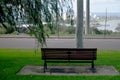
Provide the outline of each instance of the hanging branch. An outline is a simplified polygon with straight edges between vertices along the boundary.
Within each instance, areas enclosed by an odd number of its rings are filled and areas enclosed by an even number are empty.
[[[57,15],[59,15],[63,14],[64,8],[66,12],[69,6],[72,6],[72,0],[57,0],[57,4],[58,6],[56,9],[56,0],[1,0],[0,3],[0,12],[1,10],[0,17],[0,23],[1,23],[6,27],[4,28],[8,29],[8,26],[3,23],[7,23],[11,25],[11,28],[10,29],[16,26],[18,22],[16,21],[19,21],[19,17],[24,22],[25,20],[25,23],[30,24],[28,28],[30,31],[30,35],[34,35],[35,37],[41,45],[41,46],[46,45],[46,37],[49,37],[49,35],[45,30],[45,24],[43,23],[46,23],[46,27],[50,29],[51,32],[53,29],[53,25],[55,21],[55,18],[54,20],[56,13],[57,10]],[[7,6],[8,4],[12,6],[9,7]]]

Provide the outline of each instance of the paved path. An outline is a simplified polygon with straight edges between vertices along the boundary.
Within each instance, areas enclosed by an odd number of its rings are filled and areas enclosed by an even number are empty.
[[[89,47],[87,48],[91,47],[100,49],[113,50],[120,50],[120,39],[84,39],[84,43],[83,41],[84,47]],[[35,39],[31,38],[0,38],[0,48],[34,48],[35,46]],[[76,43],[75,39],[47,39],[47,47],[58,47],[56,48],[60,47],[64,47],[62,48],[66,47],[73,48],[71,47],[76,47]]]
[[[101,75],[107,75],[112,76],[119,75],[119,72],[112,66],[96,66],[95,69],[96,67],[96,72],[94,73],[92,73],[91,69],[90,71],[90,66],[48,66],[48,68],[45,74],[43,71],[43,66],[34,66],[28,65],[26,66],[25,66],[16,74],[21,75],[32,75],[30,74],[35,75],[58,75],[56,76],[61,75],[70,75],[68,76],[72,75],[75,76],[76,75],[80,76],[81,75],[85,75],[89,76],[92,75],[90,76]]]

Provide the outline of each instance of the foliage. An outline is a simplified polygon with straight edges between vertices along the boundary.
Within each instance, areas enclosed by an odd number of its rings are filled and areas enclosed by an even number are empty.
[[[76,28],[72,26],[68,27],[67,26],[66,32],[68,32],[68,34],[75,34],[75,30]]]
[[[91,33],[94,34],[108,34],[109,35],[113,33],[111,30],[100,30],[94,27],[91,28]]]
[[[0,34],[5,34],[6,32],[5,28],[1,26],[0,29]]]
[[[8,32],[9,33],[14,32],[12,31],[17,30],[16,26],[19,24],[21,24],[21,21],[26,24],[31,24],[33,25],[29,25],[28,29],[30,30],[31,35],[34,35],[37,39],[39,43],[41,43],[42,47],[44,45],[46,41],[45,42],[46,35],[48,38],[48,33],[46,32],[44,27],[44,23],[46,23],[47,27],[52,31],[53,27],[52,23],[53,25],[57,19],[58,21],[58,17],[61,17],[63,14],[63,12],[67,11],[68,8],[72,6],[72,0],[1,0],[0,3],[0,23],[5,27]],[[5,23],[5,22],[9,24],[10,25],[9,27],[3,23]]]
[[[102,34],[101,33],[97,28],[93,27],[91,29],[92,33],[98,34]]]

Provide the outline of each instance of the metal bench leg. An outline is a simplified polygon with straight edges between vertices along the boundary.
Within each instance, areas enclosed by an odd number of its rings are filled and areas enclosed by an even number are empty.
[[[95,67],[94,66],[94,61],[92,61],[91,65],[91,69],[94,74],[96,71]]]
[[[45,73],[47,68],[47,64],[45,60],[44,62],[44,73]]]

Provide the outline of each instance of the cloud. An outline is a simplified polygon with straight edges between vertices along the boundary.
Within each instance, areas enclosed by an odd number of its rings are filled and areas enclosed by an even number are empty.
[[[105,12],[106,8],[108,11],[109,12],[120,12],[120,0],[90,0],[90,11],[93,12]],[[76,4],[77,6],[76,1],[78,0],[75,0],[74,4],[73,5],[75,12],[76,14],[76,6],[77,8]],[[87,0],[84,0],[84,10],[86,10],[86,5],[85,7],[86,1]]]
[[[106,8],[107,8],[109,12],[120,12],[120,7],[119,9],[120,5],[120,0],[91,0],[90,3],[91,7],[91,11],[100,12],[104,12]]]

